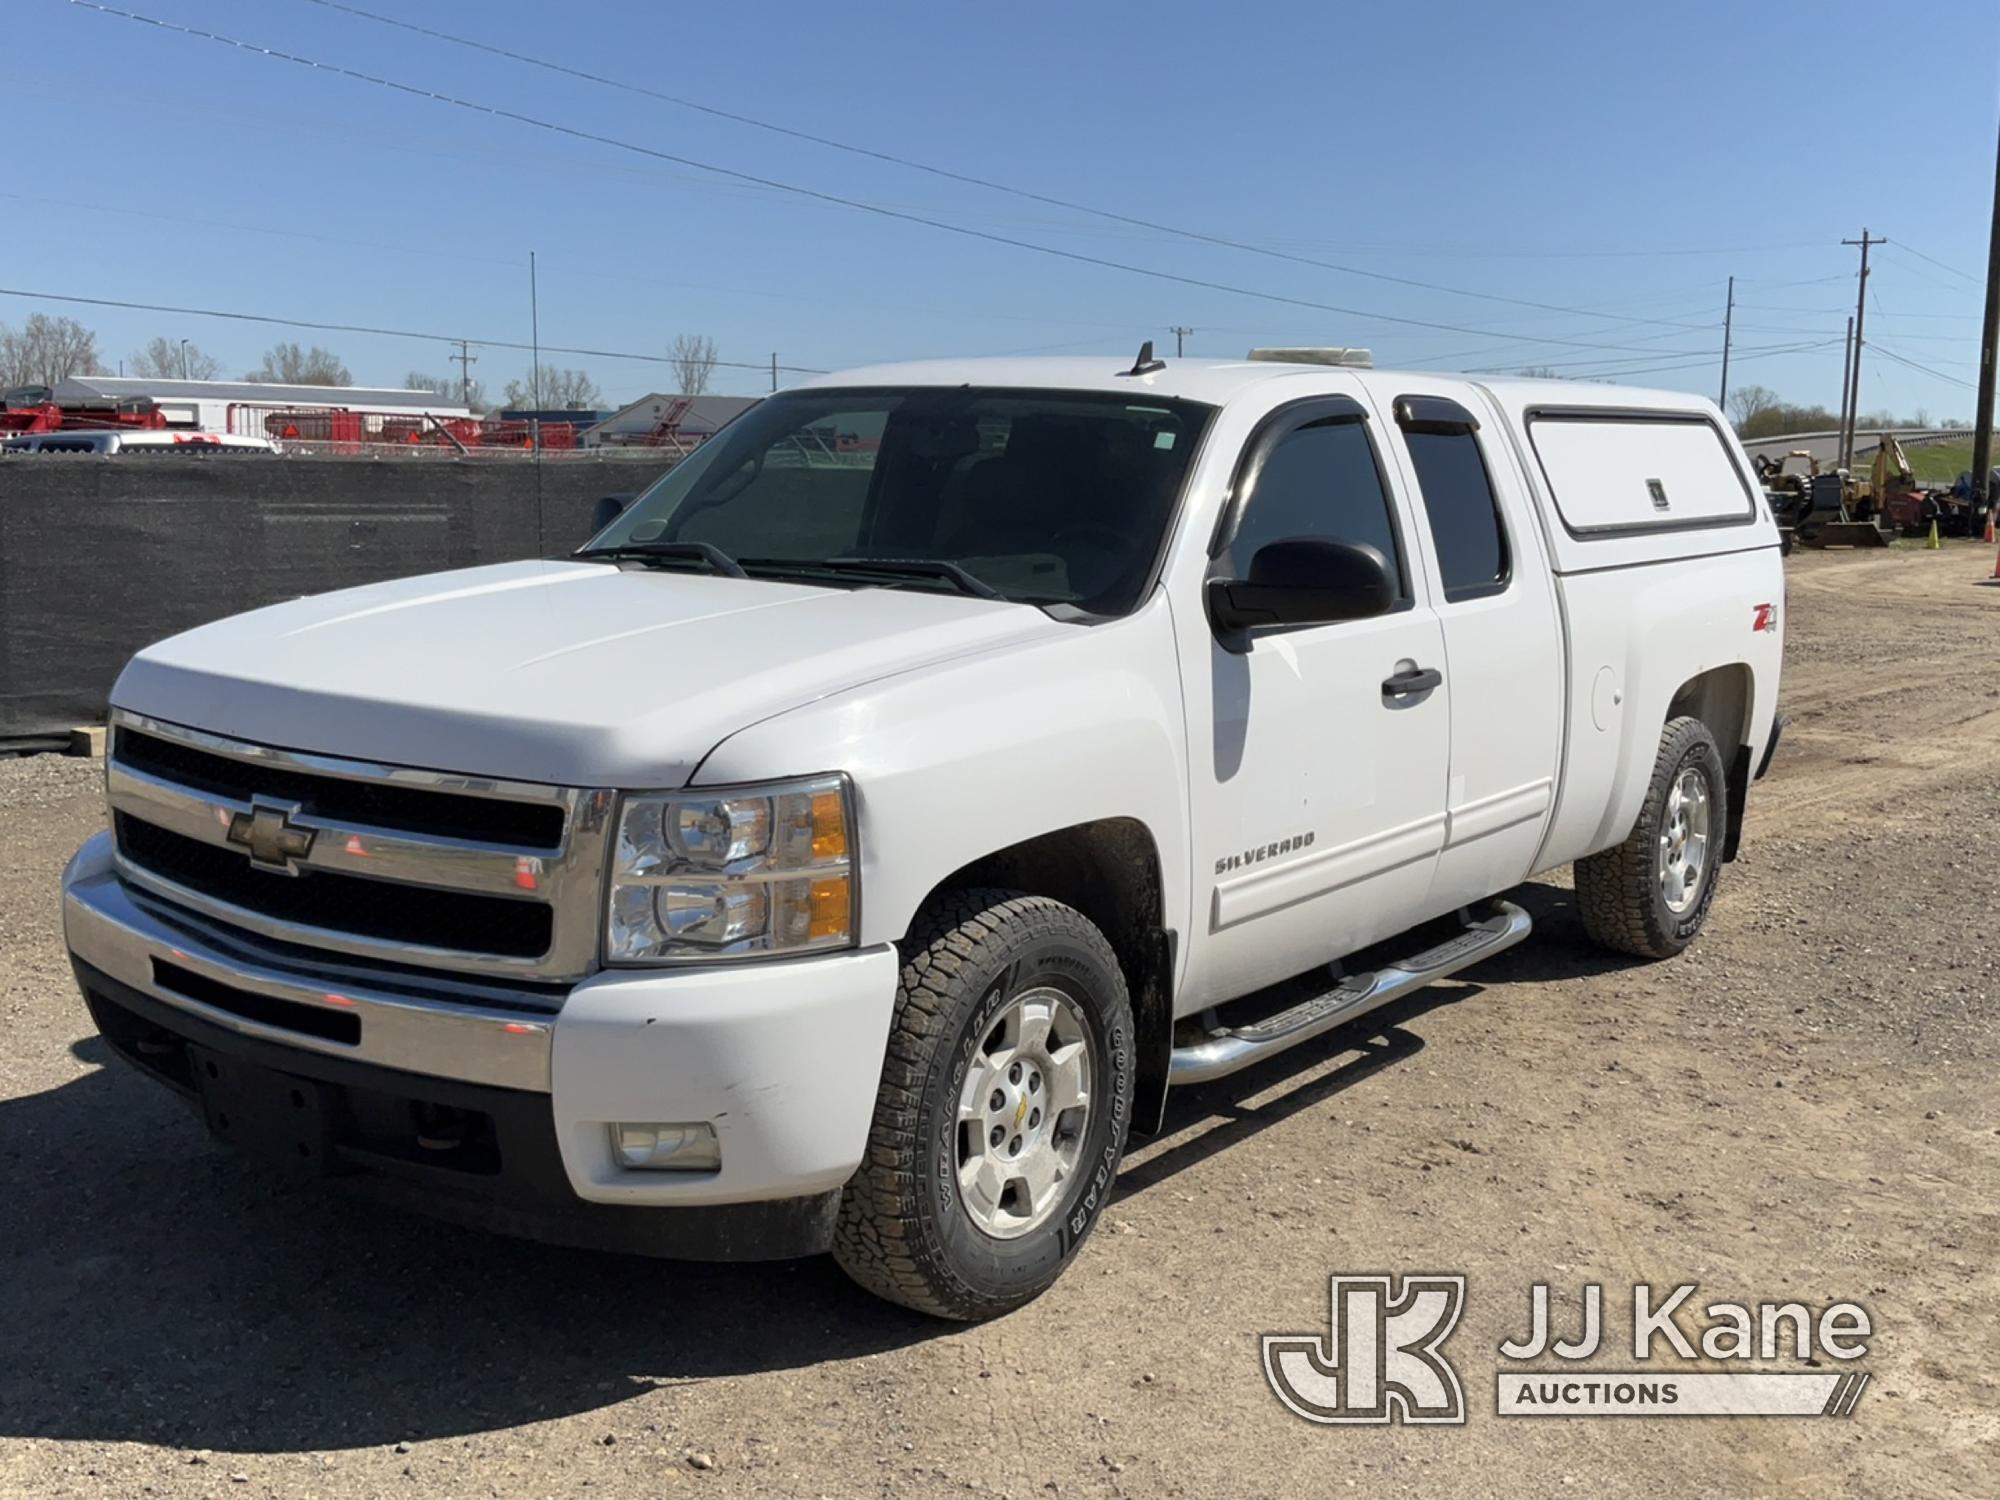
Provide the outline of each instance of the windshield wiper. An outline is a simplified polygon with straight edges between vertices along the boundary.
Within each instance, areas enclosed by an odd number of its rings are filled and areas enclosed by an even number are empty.
[[[744,559],[746,566],[773,571],[820,571],[847,575],[937,579],[949,583],[962,593],[987,600],[1003,600],[1003,594],[956,563],[945,559],[921,558],[862,558],[843,557],[827,559]]]
[[[716,573],[736,578],[748,578],[747,574],[739,562],[714,544],[691,541],[629,543],[580,551],[573,555],[582,558],[601,558],[619,560],[677,559],[704,562]]]

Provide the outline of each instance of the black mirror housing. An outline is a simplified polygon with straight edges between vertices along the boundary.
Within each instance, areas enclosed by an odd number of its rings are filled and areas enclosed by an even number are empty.
[[[1389,612],[1397,598],[1387,561],[1375,547],[1320,538],[1291,538],[1269,543],[1253,554],[1247,579],[1211,579],[1206,588],[1207,605],[1212,623],[1219,632],[1232,633],[1273,626],[1318,624],[1365,618]]]
[[[604,495],[595,502],[591,516],[590,535],[594,536],[612,523],[637,497],[632,493]]]

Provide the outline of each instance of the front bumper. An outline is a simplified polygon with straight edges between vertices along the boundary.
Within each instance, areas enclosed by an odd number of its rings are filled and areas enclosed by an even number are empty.
[[[690,1221],[693,1210],[827,1201],[860,1164],[879,1083],[897,980],[893,948],[732,967],[600,972],[571,987],[462,981],[409,968],[324,957],[213,928],[129,888],[115,873],[109,834],[98,835],[77,852],[62,882],[67,946],[100,1028],[125,1057],[174,1086],[173,1050],[190,1042],[345,1091],[332,1114],[350,1130],[334,1165],[343,1175],[428,1184],[410,1197],[416,1206],[542,1238],[603,1243],[542,1221],[597,1206],[620,1211],[685,1210],[648,1219]],[[403,1101],[412,1120],[427,1101],[491,1118],[499,1166],[475,1172],[411,1146],[410,1159],[387,1165],[375,1135],[397,1107],[379,1107],[375,1095]],[[707,1173],[631,1172],[613,1160],[608,1126],[615,1121],[710,1122],[720,1140],[721,1170]],[[754,1253],[732,1229],[711,1247],[734,1256]],[[818,1207],[807,1237],[817,1242],[825,1215]],[[669,1241],[685,1231],[657,1226]]]

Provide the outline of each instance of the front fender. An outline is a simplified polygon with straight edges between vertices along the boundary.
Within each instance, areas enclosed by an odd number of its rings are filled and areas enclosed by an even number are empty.
[[[982,857],[1037,835],[1105,818],[1130,818],[1146,825],[1159,852],[1164,926],[1186,930],[1189,894],[1184,724],[1177,664],[1165,600],[1157,595],[1130,617],[883,678],[766,719],[726,738],[702,762],[693,785],[722,785],[839,769],[852,776],[857,800],[862,946],[901,939],[922,902],[946,877]]]

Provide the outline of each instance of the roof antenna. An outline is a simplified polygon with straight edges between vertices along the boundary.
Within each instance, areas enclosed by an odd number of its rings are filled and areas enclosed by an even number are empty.
[[[1156,372],[1166,367],[1164,360],[1155,358],[1152,340],[1147,340],[1142,345],[1132,368],[1119,373],[1125,376],[1141,376]]]

